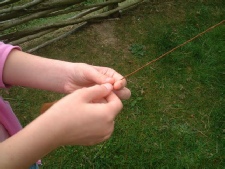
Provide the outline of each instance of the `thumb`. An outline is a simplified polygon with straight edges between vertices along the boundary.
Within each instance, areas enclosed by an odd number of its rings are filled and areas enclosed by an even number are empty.
[[[103,98],[107,96],[113,89],[113,88],[112,84],[108,83],[105,84],[92,86],[92,87],[80,89],[80,92],[82,92],[80,95],[80,99],[84,100],[86,102],[90,102],[94,100],[98,100]]]

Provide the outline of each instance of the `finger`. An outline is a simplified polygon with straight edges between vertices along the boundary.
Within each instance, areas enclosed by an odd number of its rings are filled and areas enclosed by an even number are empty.
[[[93,102],[95,100],[100,100],[107,96],[112,91],[113,87],[110,83],[105,83],[107,84],[100,85],[96,85],[88,88],[84,88],[80,89],[81,90],[77,92],[81,92],[80,95],[80,99],[85,100],[87,102]]]
[[[107,106],[109,107],[109,110],[114,110],[111,112],[114,112],[114,117],[120,112],[123,107],[123,105],[121,101],[117,96],[115,93],[112,92],[105,98],[107,102]]]
[[[96,83],[97,84],[111,83],[112,85],[115,81],[115,79],[109,76],[108,77],[107,70],[106,68],[105,72],[101,72],[97,70],[99,69],[94,69],[88,73],[88,80],[90,80]]]
[[[119,90],[125,87],[127,83],[126,79],[122,79],[122,78],[118,80],[114,83],[114,86],[113,86],[115,90]]]
[[[101,67],[95,66],[95,68],[97,71],[102,73],[103,74],[102,77],[104,77],[103,79],[102,80],[105,84],[106,83],[110,83],[113,84],[114,90],[119,90],[125,87],[127,83],[126,79],[124,78],[123,77],[123,76],[114,70],[110,68],[105,67]],[[111,81],[111,79],[112,78],[115,80]],[[104,78],[105,78],[105,81],[106,79],[105,83],[104,80],[103,80]],[[100,78],[99,79],[101,80]]]
[[[115,81],[113,82],[121,80],[122,79],[123,79],[123,76],[117,72],[113,69],[106,67],[104,67],[94,66],[97,71],[98,71],[110,78],[110,77],[114,79]],[[124,87],[126,85],[126,81],[125,78],[123,82],[122,83],[122,85],[125,81],[125,83]]]
[[[113,91],[120,99],[125,100],[129,99],[131,96],[131,91],[127,88],[125,87],[120,90],[115,90]]]

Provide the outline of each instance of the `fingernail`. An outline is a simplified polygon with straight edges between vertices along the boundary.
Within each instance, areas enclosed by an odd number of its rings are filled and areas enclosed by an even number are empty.
[[[107,84],[103,84],[108,90],[112,90],[113,88],[113,86],[109,83],[105,83]]]

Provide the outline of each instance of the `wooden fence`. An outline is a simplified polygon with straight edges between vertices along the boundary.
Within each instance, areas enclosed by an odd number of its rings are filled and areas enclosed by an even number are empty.
[[[25,0],[4,0],[0,2],[0,41],[1,41],[15,45],[19,45],[34,42],[32,47],[29,49],[25,49],[29,52],[32,52],[52,42],[60,39],[74,32],[88,23],[93,22],[107,18],[112,17],[118,17],[121,11],[126,10],[143,2],[143,0],[135,0],[131,1],[125,0],[103,0],[99,1],[93,0],[35,0],[31,1]]]

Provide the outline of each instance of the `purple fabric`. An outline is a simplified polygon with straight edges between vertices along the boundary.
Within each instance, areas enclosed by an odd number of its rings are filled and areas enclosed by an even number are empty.
[[[8,87],[4,84],[3,79],[3,75],[2,77],[3,73],[4,65],[7,58],[12,49],[16,49],[21,50],[21,48],[17,46],[13,46],[9,44],[5,44],[2,42],[0,42],[0,88],[3,88]]]
[[[22,129],[22,127],[19,122],[17,118],[13,112],[8,102],[4,101],[1,97],[0,99],[0,122],[5,128],[8,132],[10,136],[11,136],[16,133],[20,130]],[[12,49],[16,49],[21,50],[18,46],[13,46],[9,44],[5,44],[2,42],[0,42],[0,87],[3,88],[9,87],[9,85],[5,85],[3,81],[3,71],[5,62],[8,56]]]
[[[11,136],[18,132],[18,131],[22,129],[22,127],[19,122],[17,118],[13,112],[9,104],[1,98],[0,101],[0,122],[5,128],[8,132],[10,136]]]
[[[22,129],[22,127],[17,117],[16,116],[13,112],[8,102],[4,101],[0,96],[0,124],[2,124],[7,132],[8,132],[10,137]],[[21,50],[21,48],[17,46],[13,46],[9,44],[5,44],[2,42],[0,42],[0,88],[6,88],[10,86],[3,83],[3,75],[4,65],[7,58],[12,49],[16,49]],[[38,160],[36,164],[41,165],[41,160]]]

